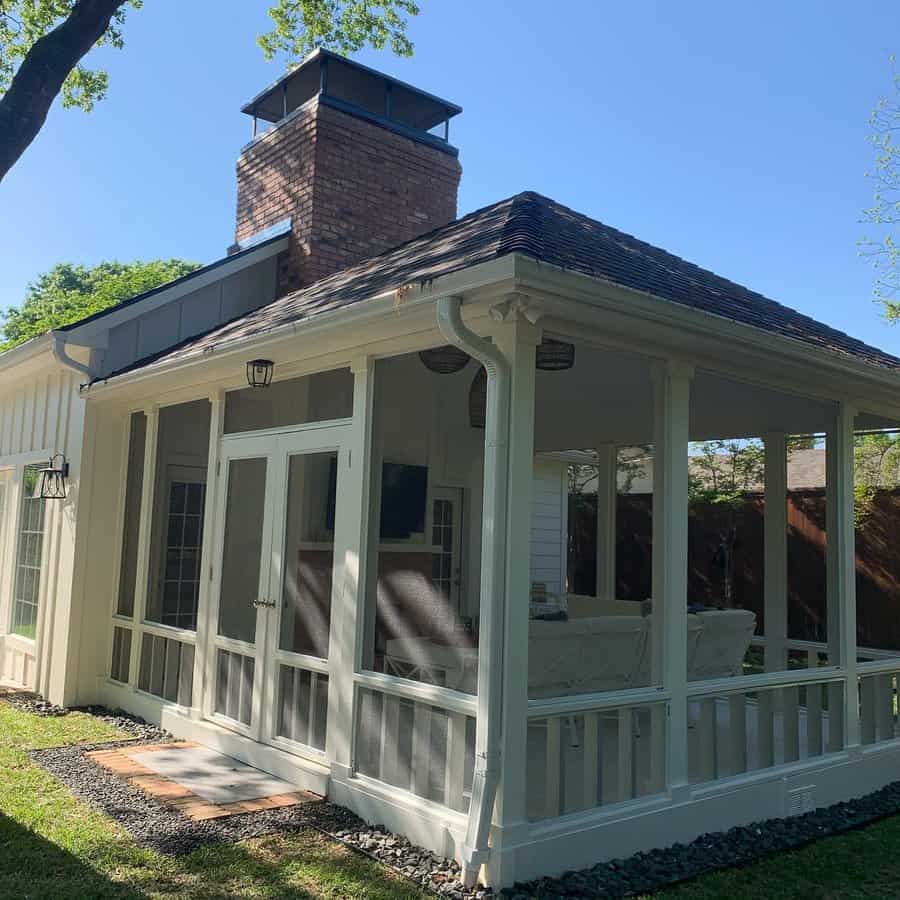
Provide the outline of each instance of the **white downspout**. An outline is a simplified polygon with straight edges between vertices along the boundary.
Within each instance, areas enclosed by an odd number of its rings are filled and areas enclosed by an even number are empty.
[[[52,353],[57,362],[66,367],[81,373],[90,381],[93,375],[89,366],[81,363],[69,356],[65,349],[66,345],[65,336],[58,332],[53,332]]]
[[[484,477],[477,698],[475,763],[466,837],[462,850],[464,883],[471,888],[489,854],[489,835],[501,767],[499,757],[504,659],[502,640],[504,624],[506,518],[511,373],[505,358],[495,346],[465,327],[460,314],[461,297],[440,297],[437,306],[437,324],[443,336],[485,366],[487,373],[487,392],[484,455]]]

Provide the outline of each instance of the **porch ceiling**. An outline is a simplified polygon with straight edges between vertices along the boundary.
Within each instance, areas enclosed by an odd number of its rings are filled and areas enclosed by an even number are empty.
[[[535,448],[539,453],[577,448],[590,448],[603,443],[632,444],[651,443],[653,438],[653,392],[651,360],[579,346],[575,368],[565,372],[538,372],[536,382]],[[755,437],[770,431],[793,433],[818,433],[827,430],[833,408],[826,402],[733,380],[711,373],[699,371],[692,385],[690,439],[695,440]],[[857,428],[891,427],[898,423],[867,415],[858,417]]]

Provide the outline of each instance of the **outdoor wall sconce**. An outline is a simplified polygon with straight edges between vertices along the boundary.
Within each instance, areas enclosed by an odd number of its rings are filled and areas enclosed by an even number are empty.
[[[69,473],[69,465],[63,453],[59,452],[55,454],[50,458],[48,466],[40,471],[39,496],[42,500],[54,499],[65,499],[67,495],[66,479]]]
[[[273,361],[265,359],[256,359],[250,361],[246,364],[247,380],[249,385],[254,388],[267,387],[271,384],[274,369],[274,365]]]
[[[540,345],[536,349],[536,368],[543,371],[564,371],[572,368],[575,360],[575,345],[549,338],[544,338]]]
[[[466,352],[452,344],[420,351],[419,357],[424,366],[431,371],[440,374],[452,374],[460,371],[468,364],[470,357]]]

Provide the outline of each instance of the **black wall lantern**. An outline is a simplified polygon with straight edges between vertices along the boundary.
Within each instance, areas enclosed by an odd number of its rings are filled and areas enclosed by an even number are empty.
[[[55,499],[65,499],[67,495],[67,487],[66,482],[69,472],[69,464],[66,460],[64,454],[60,452],[55,454],[50,458],[48,466],[40,471],[39,496],[42,500]]]
[[[252,387],[268,387],[271,383],[274,370],[274,365],[273,361],[265,359],[256,359],[250,361],[246,364],[247,378],[248,384]]]

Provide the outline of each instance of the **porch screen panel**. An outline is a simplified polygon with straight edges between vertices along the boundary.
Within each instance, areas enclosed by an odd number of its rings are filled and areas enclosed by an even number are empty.
[[[692,783],[703,783],[782,765],[811,760],[843,749],[843,682],[838,680],[724,693],[713,692],[695,695],[688,702],[688,740],[689,778]],[[883,695],[881,705],[870,721],[886,720],[888,711],[893,714],[893,690]],[[893,721],[883,732],[893,737]]]
[[[202,400],[164,408],[160,410],[154,495],[153,524],[151,531],[150,568],[145,619],[150,622],[193,631],[196,627],[199,594],[203,515],[205,506],[210,422],[210,403]]]
[[[255,660],[251,657],[220,649],[217,651],[216,674],[215,711],[233,720],[249,726],[252,718],[252,700],[255,671]]]
[[[461,812],[468,812],[471,796],[475,755],[475,720],[472,716],[370,689],[360,689],[357,707],[356,754],[358,772],[364,775]]]
[[[224,637],[251,643],[255,640],[256,610],[253,603],[258,600],[266,489],[267,462],[265,458],[234,459],[229,465],[224,543],[220,595],[218,633]]]
[[[142,640],[138,682],[139,689],[165,700],[185,706],[191,706],[193,698],[193,685],[194,649],[193,645],[157,635],[144,633]]]
[[[41,466],[29,465],[24,469],[13,600],[12,633],[31,639],[35,637],[43,556],[45,512],[45,502],[38,495]]]
[[[324,751],[326,739],[327,705],[329,679],[326,674],[283,665],[279,669],[278,729],[278,736]]]
[[[110,676],[113,680],[123,683],[128,683],[130,672],[130,662],[132,635],[132,630],[114,626],[110,668]]]
[[[353,392],[353,376],[349,369],[339,369],[281,381],[275,381],[263,391],[253,387],[226,393],[224,432],[229,434],[348,418],[352,416]]]
[[[857,568],[856,593],[857,643],[859,663],[868,663],[900,657],[900,606],[896,601],[896,585],[900,577],[900,555],[897,551],[894,536],[900,523],[900,431],[894,430],[856,433],[854,441],[855,505],[854,513]],[[881,697],[891,675],[869,682],[867,687]]]
[[[145,455],[146,431],[146,416],[142,411],[131,415],[130,424],[123,529],[119,590],[117,605],[117,614],[128,617],[133,615],[141,505]]]
[[[480,368],[470,361],[454,371],[436,371],[433,363],[412,352],[376,362],[370,497],[369,545],[367,559],[363,669],[472,694],[477,686],[484,463],[484,405],[478,406],[481,416],[472,414],[471,400],[482,384]]]
[[[631,801],[663,793],[665,789],[665,755],[667,736],[667,715],[664,703],[638,705],[536,717],[529,719],[527,740],[528,816],[531,820],[554,818],[583,810]]]
[[[280,632],[280,649],[327,659],[328,653],[334,555],[334,536],[338,456],[335,451],[291,456],[289,464],[287,510],[284,559],[285,565]]]

